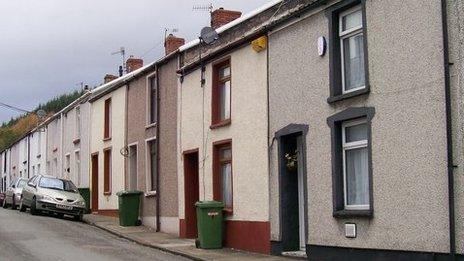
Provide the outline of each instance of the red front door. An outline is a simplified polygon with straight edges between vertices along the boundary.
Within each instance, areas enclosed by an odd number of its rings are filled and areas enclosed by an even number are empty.
[[[92,174],[92,178],[91,197],[91,208],[92,212],[97,212],[98,210],[98,162],[98,154],[94,154],[91,158]]]
[[[195,203],[199,200],[199,158],[198,151],[187,153],[184,154],[184,182],[185,204],[185,238],[197,238],[197,219]]]

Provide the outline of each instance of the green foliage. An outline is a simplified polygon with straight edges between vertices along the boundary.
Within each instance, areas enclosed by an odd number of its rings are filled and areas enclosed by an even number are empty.
[[[28,115],[22,115],[15,118],[11,118],[8,122],[3,122],[0,128],[0,151],[2,151],[10,146],[18,139],[36,126],[36,117],[28,117]],[[41,109],[47,112],[48,115],[51,115],[55,113],[60,111],[71,103],[78,98],[84,94],[84,90],[75,90],[75,91],[55,97],[43,104],[39,104],[34,111],[35,112]]]

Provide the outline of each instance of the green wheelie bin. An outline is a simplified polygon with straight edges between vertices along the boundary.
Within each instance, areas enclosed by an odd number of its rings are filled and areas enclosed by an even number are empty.
[[[78,188],[78,190],[80,194],[84,199],[85,200],[86,208],[84,214],[89,214],[90,212],[90,189],[88,188]]]
[[[136,226],[138,223],[139,214],[140,196],[143,192],[141,191],[121,191],[117,193],[119,205],[119,222],[121,226]]]
[[[221,202],[213,201],[200,201],[195,204],[197,212],[197,222],[198,232],[197,247],[204,249],[215,249],[222,248],[223,222],[223,215],[222,211],[225,205]]]

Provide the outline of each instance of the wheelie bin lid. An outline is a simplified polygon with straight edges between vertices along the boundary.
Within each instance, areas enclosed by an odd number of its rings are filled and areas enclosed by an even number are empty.
[[[223,208],[224,206],[225,205],[221,202],[215,201],[199,201],[195,203],[195,207],[196,206],[200,208]]]
[[[135,195],[139,195],[143,193],[142,191],[134,190],[129,190],[131,191],[125,190],[124,191],[120,191],[115,194],[118,196],[122,196]]]

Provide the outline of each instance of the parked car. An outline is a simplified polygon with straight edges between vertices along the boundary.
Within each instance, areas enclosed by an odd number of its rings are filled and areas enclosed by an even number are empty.
[[[26,208],[30,208],[30,212],[32,215],[36,215],[43,211],[45,211],[58,214],[59,216],[68,215],[72,215],[77,220],[81,221],[86,207],[85,201],[78,191],[77,187],[70,180],[52,177],[53,176],[37,175],[29,179],[29,180],[23,190],[20,206],[20,211],[22,212],[26,211]]]
[[[0,205],[4,206],[2,205],[4,204],[3,201],[4,203],[5,193],[4,192],[0,192]]]
[[[3,203],[3,207],[6,208],[9,206],[11,206],[13,210],[16,209],[20,202],[21,197],[24,186],[27,184],[27,179],[23,178],[16,178],[11,182],[10,186],[6,189],[5,194],[5,198]]]

